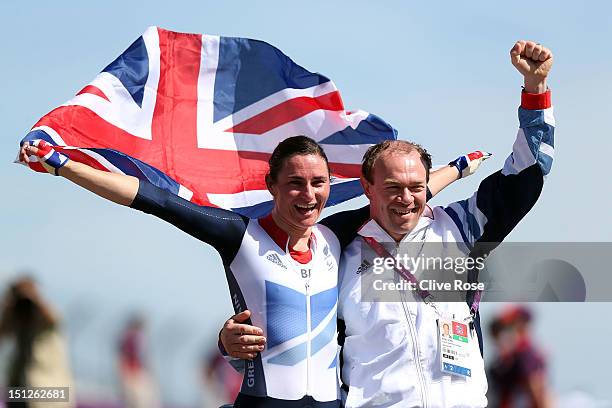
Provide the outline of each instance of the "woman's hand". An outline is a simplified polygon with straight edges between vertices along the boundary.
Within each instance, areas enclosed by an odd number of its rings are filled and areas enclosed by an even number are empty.
[[[70,159],[65,155],[55,150],[54,146],[41,139],[34,139],[36,140],[27,141],[21,146],[19,154],[19,161],[25,163],[30,163],[30,156],[34,156],[38,157],[38,160],[46,171],[57,176],[59,169],[66,165]]]
[[[449,166],[453,166],[457,169],[459,178],[464,178],[469,176],[475,173],[484,160],[489,158],[493,155],[490,153],[478,150],[461,156],[454,160],[449,163]]]
[[[55,149],[53,145],[40,139],[24,142],[20,149],[18,158],[20,162],[31,163],[30,157],[35,156],[46,171],[52,174],[61,176],[90,191],[102,197],[119,204],[129,206],[136,196],[139,186],[139,181],[136,177],[99,170],[88,165],[71,160],[65,155]]]

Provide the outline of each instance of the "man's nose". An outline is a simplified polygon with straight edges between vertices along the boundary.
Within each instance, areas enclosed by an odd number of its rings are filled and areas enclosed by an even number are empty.
[[[401,202],[406,204],[410,204],[414,201],[414,197],[412,193],[408,187],[402,189],[399,197]]]

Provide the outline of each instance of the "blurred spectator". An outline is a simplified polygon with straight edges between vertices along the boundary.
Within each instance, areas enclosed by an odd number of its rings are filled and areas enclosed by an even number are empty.
[[[144,345],[144,319],[138,316],[134,316],[127,323],[120,337],[119,346],[119,367],[121,386],[121,390],[124,406],[124,408],[157,408],[161,406],[159,400],[158,391],[150,374],[144,363],[143,355]]]
[[[243,376],[234,369],[223,357],[219,352],[217,346],[207,354],[206,354],[202,362],[202,370],[205,393],[204,407],[217,407],[223,404],[232,403],[236,399],[241,387]]]
[[[70,387],[69,395],[71,402],[75,400],[74,391],[65,341],[60,330],[59,315],[41,296],[33,279],[28,277],[22,277],[14,282],[9,288],[3,299],[2,312],[0,318],[0,340],[8,339],[14,342],[13,352],[11,356],[6,376],[7,380],[7,386],[48,387],[52,386],[63,387]],[[26,403],[9,403],[6,407],[38,408],[48,407],[50,403],[32,402]],[[53,403],[53,407],[62,408],[73,407],[75,403]]]
[[[550,398],[547,381],[545,358],[533,344],[530,331],[531,313],[528,309],[522,306],[512,306],[504,311],[492,321],[489,328],[497,349],[497,358],[488,369],[489,391],[488,395],[489,405],[502,408],[546,408],[551,406]]]

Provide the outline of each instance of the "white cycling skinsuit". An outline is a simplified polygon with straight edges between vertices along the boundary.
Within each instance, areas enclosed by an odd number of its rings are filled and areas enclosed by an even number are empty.
[[[336,322],[338,263],[340,248],[336,237],[326,226],[314,225],[310,242],[310,259],[298,262],[289,254],[287,234],[277,227],[270,216],[259,219],[250,219],[223,209],[199,206],[141,180],[137,196],[131,206],[165,220],[195,237],[213,246],[219,253],[224,265],[233,305],[236,312],[248,309],[252,311],[250,323],[264,328],[267,339],[267,348],[252,361],[239,361],[245,373],[241,391],[234,406],[253,408],[336,408],[340,405],[337,372],[337,336]]]
[[[341,373],[342,380],[349,388],[345,403],[346,408],[365,407],[482,407],[487,405],[486,393],[487,385],[478,339],[472,327],[469,334],[471,377],[444,374],[441,370],[437,323],[438,314],[431,306],[420,301],[388,302],[371,302],[362,292],[361,277],[372,273],[372,267],[364,268],[362,253],[363,237],[371,237],[380,242],[393,242],[392,238],[374,221],[370,220],[358,231],[358,235],[343,251],[340,266],[339,319],[344,321],[345,331],[339,338],[345,337]],[[469,198],[446,206],[433,208],[401,242],[463,242],[470,252],[480,243],[497,243],[502,241],[538,200],[543,184],[543,180],[550,170],[554,151],[554,121],[549,93],[540,95],[524,94],[519,114],[520,127],[513,151],[506,161],[502,169],[483,180],[475,194]],[[437,303],[440,312],[461,319],[470,317],[470,308],[466,302]]]

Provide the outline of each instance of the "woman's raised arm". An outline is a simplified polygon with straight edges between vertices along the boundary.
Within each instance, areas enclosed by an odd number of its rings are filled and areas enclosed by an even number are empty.
[[[73,161],[66,156],[54,149],[52,145],[41,140],[34,140],[24,144],[20,149],[19,160],[26,163],[30,162],[29,156],[37,156],[40,162],[49,173],[61,176],[90,191],[102,197],[121,205],[129,206],[133,201],[138,191],[139,185],[139,180],[132,176],[125,175],[107,172],[95,169],[85,164]]]

